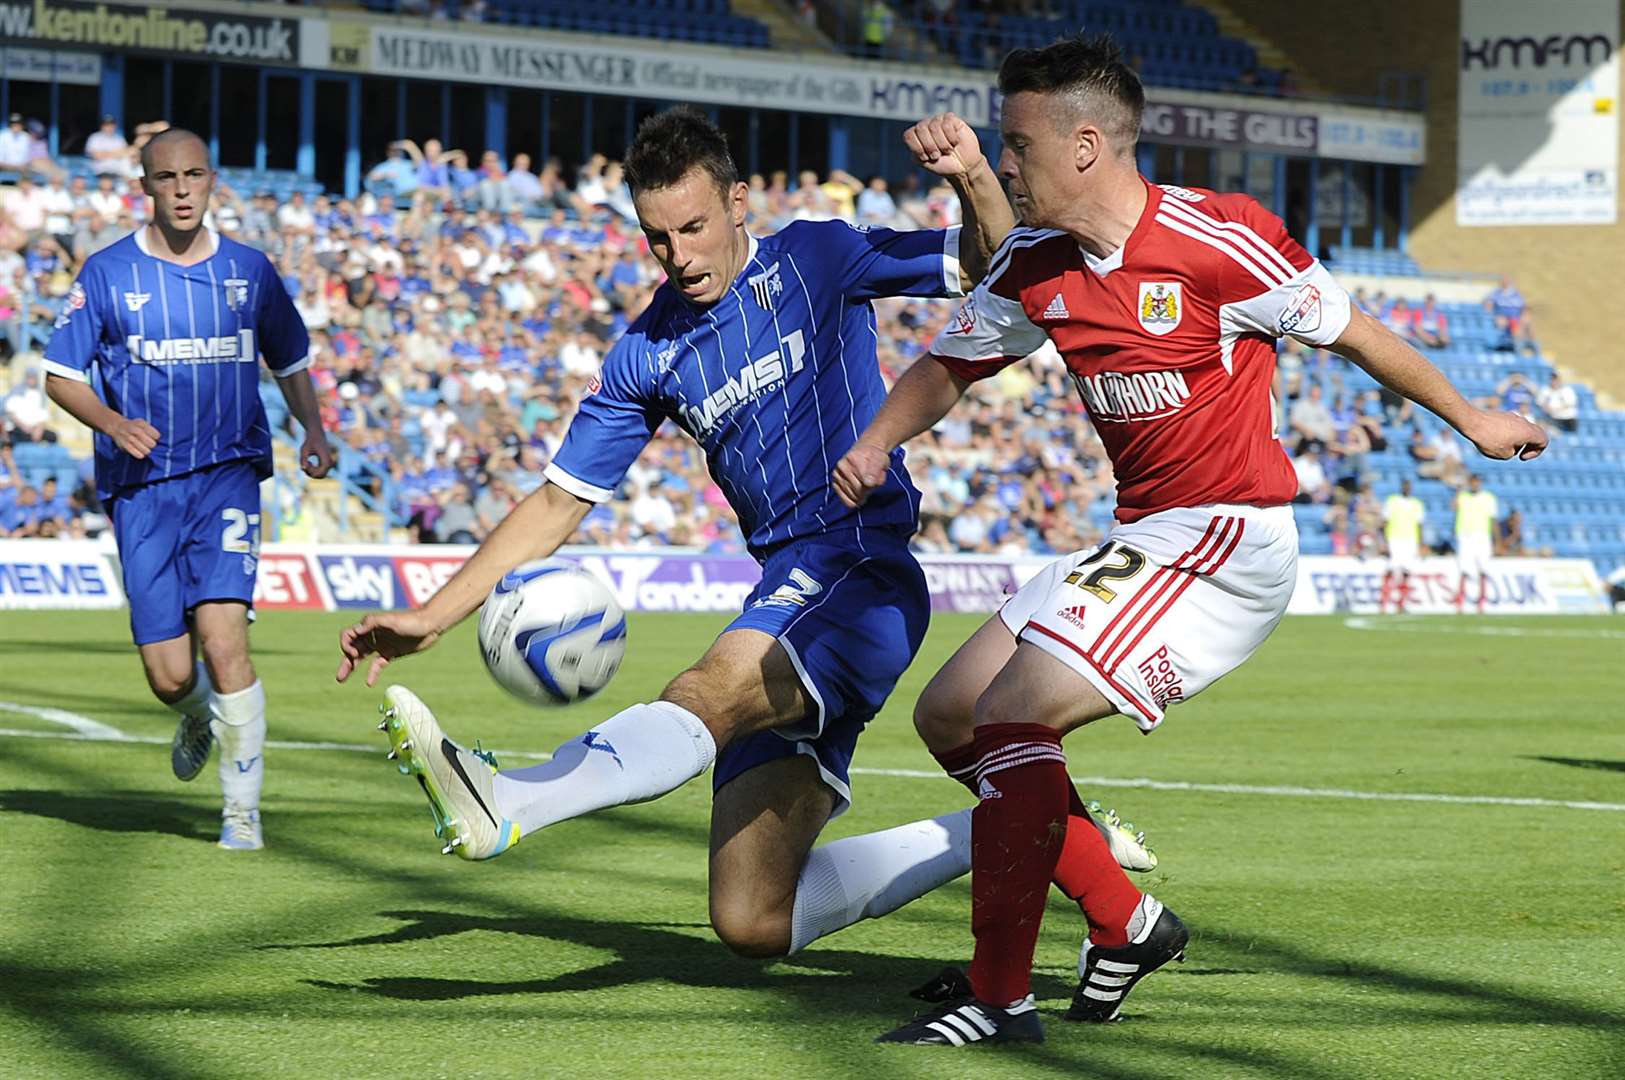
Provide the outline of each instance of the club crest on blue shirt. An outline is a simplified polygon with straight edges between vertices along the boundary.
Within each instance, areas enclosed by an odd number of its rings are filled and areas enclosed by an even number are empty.
[[[775,298],[782,294],[783,288],[778,261],[774,263],[761,273],[748,278],[748,282],[758,305],[765,311],[773,310]]]
[[[128,310],[132,313],[139,312],[144,305],[150,300],[152,294],[137,292],[124,292],[123,297]]]
[[[223,283],[228,307],[234,312],[246,306],[248,302],[248,289],[249,283],[246,279],[234,278],[228,278]]]

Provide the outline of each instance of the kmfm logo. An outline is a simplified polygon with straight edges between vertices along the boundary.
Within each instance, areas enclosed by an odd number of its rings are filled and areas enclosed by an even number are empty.
[[[1590,68],[1610,60],[1614,51],[1614,43],[1604,34],[1550,35],[1539,40],[1531,36],[1484,38],[1476,42],[1463,39],[1461,43],[1461,67],[1463,71],[1472,71],[1475,60],[1485,71],[1496,70],[1506,63],[1513,68],[1529,67],[1542,68],[1553,62],[1566,67],[1580,65]]]

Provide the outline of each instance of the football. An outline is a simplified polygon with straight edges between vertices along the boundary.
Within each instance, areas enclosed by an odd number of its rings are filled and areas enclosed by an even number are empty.
[[[597,578],[563,560],[545,559],[523,564],[503,577],[483,603],[478,630],[479,649],[489,671],[498,683],[519,699],[546,706],[569,704],[589,697],[605,687],[618,669],[626,649],[626,621],[623,611],[608,588]]]

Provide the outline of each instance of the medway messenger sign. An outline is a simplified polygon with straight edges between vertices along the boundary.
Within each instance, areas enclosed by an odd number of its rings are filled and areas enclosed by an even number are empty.
[[[989,80],[918,69],[912,76],[898,77],[879,65],[740,59],[722,52],[575,41],[553,36],[457,34],[373,24],[369,42],[370,62],[362,65],[375,74],[619,95],[744,107],[758,107],[911,120],[940,111],[955,111],[975,127],[990,127],[997,123],[997,91]]]
[[[74,45],[97,49],[157,53],[184,58],[290,65],[299,63],[300,19],[243,15],[161,5],[130,5],[87,2],[83,0],[0,0],[0,40],[42,45]]]
[[[698,46],[640,44],[564,34],[517,32],[504,37],[391,23],[309,20],[306,26],[308,63],[381,75],[640,97],[647,99],[912,121],[935,112],[953,111],[981,130],[998,126],[1000,97],[990,75],[970,71],[757,54],[760,58]],[[1417,114],[1307,102],[1293,102],[1154,87],[1150,90],[1143,131],[1148,142],[1420,165],[1425,160],[1423,119]],[[317,39],[321,29],[331,34],[325,57]]]

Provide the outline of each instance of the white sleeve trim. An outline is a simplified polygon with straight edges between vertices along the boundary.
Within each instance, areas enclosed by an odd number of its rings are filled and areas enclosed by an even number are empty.
[[[944,284],[947,294],[953,296],[962,296],[965,292],[959,255],[962,226],[954,225],[948,227],[945,231],[943,256],[944,262]]]
[[[43,362],[43,369],[47,374],[54,375],[84,383],[89,383],[89,372],[73,368],[45,358]]]
[[[309,354],[281,369],[272,369],[274,375],[279,379],[288,377],[299,372],[307,370],[311,362]]]
[[[607,489],[590,484],[566,472],[554,462],[550,462],[544,470],[544,479],[577,497],[595,503],[602,503],[611,499],[614,493],[613,489]]]

